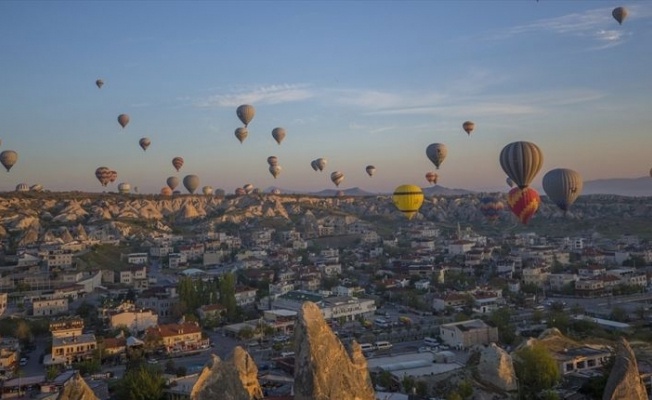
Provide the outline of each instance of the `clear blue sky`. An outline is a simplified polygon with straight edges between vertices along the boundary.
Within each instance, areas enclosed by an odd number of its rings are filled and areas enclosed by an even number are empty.
[[[508,190],[497,158],[503,146],[518,139],[536,142],[544,153],[544,166],[533,185],[538,188],[545,171],[560,167],[576,169],[586,179],[646,176],[652,164],[652,2],[519,0],[501,1],[261,1],[254,2],[230,1],[110,1],[2,1],[0,5],[0,150],[17,150],[20,158],[10,173],[0,173],[0,190],[13,190],[18,183],[41,184],[51,190],[103,191],[93,172],[101,165],[118,171],[117,183],[128,182],[142,193],[158,192],[168,176],[199,175],[202,184],[231,191],[249,182],[263,189],[271,186],[299,190],[335,188],[329,177],[335,169],[346,174],[340,188],[360,187],[371,192],[390,191],[403,182],[426,186],[425,173],[435,168],[424,153],[429,143],[446,143],[449,154],[438,172],[442,186],[480,190]],[[241,124],[234,111],[243,102],[254,105],[257,111],[244,144],[238,143],[233,131]],[[266,158],[275,155],[283,169],[277,180],[270,175]],[[620,27],[610,13],[618,6],[626,6],[630,15]],[[270,137],[273,127],[285,127],[288,135],[280,146]],[[329,159],[325,172],[314,172],[309,163],[320,156]],[[476,130],[469,138],[461,128],[465,119],[476,122]],[[116,120],[122,112],[132,117],[129,125],[122,130]],[[178,174],[170,162],[177,155],[186,161]],[[153,141],[145,153],[137,143],[144,135]],[[375,177],[364,173],[367,164],[376,165]],[[94,85],[99,77],[106,82],[101,90]]]

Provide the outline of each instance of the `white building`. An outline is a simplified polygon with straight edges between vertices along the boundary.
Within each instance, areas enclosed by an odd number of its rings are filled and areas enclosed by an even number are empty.
[[[33,308],[33,316],[51,316],[63,314],[68,312],[68,298],[58,298],[56,299],[49,299],[35,300],[32,302]]]

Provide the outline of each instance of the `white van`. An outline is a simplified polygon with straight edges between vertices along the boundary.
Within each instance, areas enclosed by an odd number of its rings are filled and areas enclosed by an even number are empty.
[[[295,356],[295,353],[293,352],[282,352],[281,355],[282,358],[293,357]]]
[[[367,352],[372,351],[375,349],[374,345],[373,345],[370,343],[362,343],[361,342],[360,347],[363,352]]]
[[[437,339],[429,337],[425,337],[423,342],[425,346],[435,347],[439,346],[439,342]]]
[[[384,328],[389,327],[390,325],[388,321],[383,318],[377,318],[374,320],[374,324],[379,327]]]
[[[376,342],[375,343],[375,348],[378,350],[388,350],[392,348],[392,344],[390,342],[386,341],[378,341]]]

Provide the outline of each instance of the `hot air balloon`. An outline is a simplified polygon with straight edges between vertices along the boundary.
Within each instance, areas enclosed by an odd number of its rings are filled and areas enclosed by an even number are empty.
[[[130,117],[126,114],[120,114],[117,119],[122,128],[125,128],[129,122],[130,121]]]
[[[255,108],[251,105],[240,105],[237,109],[236,111],[237,117],[241,120],[246,128],[253,118],[255,114]]]
[[[368,165],[365,170],[370,177],[374,175],[376,169],[375,166],[371,165]]]
[[[259,188],[254,188],[252,192],[253,194],[260,195],[264,192],[261,191],[263,190]]]
[[[29,188],[27,184],[25,183],[19,183],[16,187],[15,191],[16,190],[18,192],[25,192],[29,191]]]
[[[331,175],[331,178],[332,182],[337,186],[335,187],[339,187],[339,185],[344,179],[344,175],[343,173],[338,171],[334,171]]]
[[[162,188],[161,187],[160,194],[163,196],[171,196],[172,194],[172,189],[169,188],[171,187],[166,186]]]
[[[209,196],[213,194],[213,187],[211,186],[204,186],[202,189],[202,193],[207,196]]]
[[[323,171],[325,167],[327,164],[327,159],[323,158],[318,158],[316,161],[316,166],[318,167],[319,171]]]
[[[172,160],[172,164],[176,170],[177,171],[179,171],[183,165],[184,163],[184,161],[182,157],[174,157]]]
[[[101,89],[104,84],[103,80],[101,79],[97,79],[95,83],[98,88]]]
[[[108,167],[102,166],[103,167],[98,167],[95,172],[95,175],[98,180],[101,184],[103,186],[107,186],[108,183],[110,183],[110,171]]]
[[[279,195],[281,194],[281,190],[277,188],[275,188],[270,192],[274,195]]]
[[[278,158],[275,156],[269,156],[267,159],[267,161],[270,166],[274,166],[278,165]]]
[[[180,180],[179,178],[174,176],[171,176],[167,178],[166,183],[168,187],[172,190],[176,189],[180,182]]]
[[[651,167],[649,174],[651,178],[652,176],[652,168]]]
[[[110,170],[109,173],[109,181],[110,183],[114,183],[117,179],[118,176],[117,171],[113,170]]]
[[[493,222],[499,218],[501,213],[504,209],[504,205],[497,197],[487,196],[480,199],[480,211],[488,220]]]
[[[276,180],[277,177],[280,173],[282,169],[282,167],[278,165],[274,165],[269,167],[269,171]]]
[[[511,188],[514,186],[514,183],[511,178],[507,177],[506,180],[507,185]]]
[[[537,145],[533,143],[524,141],[518,141],[506,145],[501,151],[499,159],[501,167],[507,175],[519,188],[523,189],[529,185],[535,177],[541,168],[543,163],[543,156],[541,151]]]
[[[245,189],[246,194],[250,194],[254,189],[254,186],[251,184],[245,184],[243,187],[244,191]]]
[[[118,185],[118,189],[119,193],[124,194],[129,194],[131,189],[131,187],[129,183],[123,182]]]
[[[281,127],[277,127],[272,130],[272,136],[279,145],[280,145],[286,135],[286,130]]]
[[[248,135],[248,131],[247,129],[242,127],[238,127],[237,129],[236,127],[235,133],[234,133],[236,137],[242,144]]]
[[[317,160],[313,160],[312,162],[311,160],[311,166],[314,171],[319,171],[319,168],[317,164]]]
[[[447,148],[444,144],[438,143],[433,143],[428,146],[426,150],[426,155],[430,160],[436,167],[438,169],[445,158],[447,154]]]
[[[475,123],[471,121],[465,121],[463,124],[463,128],[466,133],[470,136],[470,135],[473,131],[475,127]]]
[[[583,186],[583,181],[581,175],[577,172],[573,170],[564,168],[559,168],[548,171],[544,176],[542,181],[543,189],[552,202],[565,212],[568,211],[569,207],[574,203],[581,193]]]
[[[408,184],[397,187],[393,193],[392,200],[397,209],[403,213],[408,219],[412,219],[419,210],[423,203],[424,195],[422,190],[419,186]]]
[[[517,217],[521,223],[526,224],[538,209],[540,202],[540,198],[538,193],[535,189],[528,187],[523,189],[516,187],[511,189],[507,199],[509,208]]]
[[[17,161],[18,157],[18,155],[15,151],[11,150],[5,150],[0,153],[0,163],[5,167],[7,172],[9,172],[13,166],[14,166]]]
[[[627,18],[628,14],[628,12],[626,8],[622,7],[615,7],[612,12],[612,16],[616,19],[618,23],[622,25],[623,21]]]
[[[186,189],[190,194],[194,194],[195,190],[199,187],[200,182],[198,176],[196,175],[186,175],[183,180],[183,184]]]
[[[144,137],[139,140],[139,145],[145,152],[151,143],[151,141],[149,138],[145,137]]]
[[[239,197],[247,194],[246,190],[243,188],[236,188],[235,191],[235,195]]]
[[[37,192],[42,192],[44,190],[43,185],[39,184],[35,184],[30,187],[30,191]]]
[[[225,197],[226,193],[224,189],[221,189],[219,188],[214,190],[214,195],[218,197]]]
[[[431,171],[426,173],[425,177],[428,182],[432,184],[437,184],[438,178],[438,174],[437,174],[434,172]]]

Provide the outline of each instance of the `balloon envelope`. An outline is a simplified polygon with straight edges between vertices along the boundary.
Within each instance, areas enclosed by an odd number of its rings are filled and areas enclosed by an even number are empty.
[[[97,87],[101,89],[104,84],[103,80],[101,79],[97,79],[96,82],[95,81]]]
[[[279,145],[280,145],[286,135],[286,130],[281,127],[277,127],[272,130],[272,136]]]
[[[120,114],[118,117],[118,121],[122,128],[125,128],[128,123],[129,123],[130,119],[130,117],[126,114]]]
[[[317,160],[313,160],[312,162],[311,160],[311,167],[312,167],[314,171],[319,171],[319,168],[317,164]]]
[[[203,194],[208,196],[213,194],[213,187],[207,185],[202,188],[202,192]]]
[[[149,138],[145,137],[144,137],[139,140],[139,145],[145,152],[151,143],[151,141]]]
[[[339,187],[339,185],[344,179],[344,175],[343,173],[338,171],[333,171],[335,172],[331,173],[331,178],[332,182],[337,186],[335,187]]]
[[[371,165],[368,165],[365,170],[370,177],[374,175],[376,169],[375,166]]]
[[[172,164],[177,171],[179,171],[183,165],[184,163],[184,161],[182,157],[174,157],[172,160]]]
[[[617,7],[612,11],[612,15],[617,21],[620,25],[627,18],[628,14],[628,12],[626,8],[622,7]]]
[[[161,195],[166,196],[171,196],[173,191],[170,187],[166,186],[162,188],[161,187],[160,193]]]
[[[237,116],[241,121],[244,125],[246,128],[253,118],[255,114],[255,108],[251,105],[244,104],[246,105],[241,105],[237,108],[236,112]]]
[[[199,187],[200,182],[198,176],[196,175],[186,175],[183,180],[183,184],[186,189],[189,193],[194,194],[195,190]]]
[[[323,158],[319,158],[316,160],[316,164],[319,170],[319,171],[323,171],[324,169],[327,164],[327,159]]]
[[[433,184],[437,184],[438,178],[438,174],[437,174],[434,172],[427,172],[425,176],[426,179],[429,183]]]
[[[408,219],[412,219],[419,210],[423,203],[424,195],[422,190],[419,186],[408,184],[398,186],[393,193],[392,200],[397,209],[403,213]]]
[[[167,178],[166,183],[167,185],[172,191],[176,189],[178,186],[180,182],[180,180],[179,178],[174,176],[171,176]]]
[[[482,213],[488,220],[493,221],[497,220],[504,208],[504,205],[497,197],[487,196],[480,199],[480,210]]]
[[[507,185],[511,188],[514,186],[514,183],[511,178],[507,177],[506,180]]]
[[[254,190],[254,186],[251,184],[245,184],[243,187],[243,188],[247,194],[249,194]]]
[[[580,174],[574,170],[563,168],[558,168],[547,172],[544,176],[542,182],[543,188],[546,194],[550,199],[554,203],[563,211],[568,211],[569,207],[574,203],[581,193],[583,186],[583,180]]]
[[[515,186],[508,194],[508,205],[510,209],[517,217],[521,223],[526,224],[538,209],[540,202],[540,198],[538,193],[535,189],[528,187],[522,189]]]
[[[242,127],[237,127],[234,133],[234,134],[241,144],[246,139],[248,135],[248,131],[247,129]]]
[[[129,194],[131,187],[129,183],[123,182],[118,185],[118,189],[119,193],[124,194]]]
[[[276,180],[277,177],[280,173],[282,169],[282,167],[278,165],[274,165],[269,167],[269,171]]]
[[[16,187],[16,191],[20,192],[24,192],[29,191],[29,188],[27,184],[25,183],[19,183]]]
[[[543,161],[543,156],[541,151],[537,145],[533,143],[524,141],[513,142],[505,146],[501,151],[499,159],[501,167],[507,175],[518,187],[522,189],[530,185],[530,184],[542,167]]]
[[[15,151],[11,150],[5,150],[0,153],[0,163],[5,167],[7,172],[9,172],[13,166],[14,166],[17,161],[18,157],[18,155]]]
[[[426,150],[426,155],[435,166],[438,170],[447,155],[447,148],[444,144],[438,143],[433,143],[428,146]]]
[[[465,121],[463,124],[463,128],[465,132],[469,135],[472,133],[475,127],[475,123],[471,121]]]
[[[269,156],[267,159],[267,161],[270,166],[274,166],[278,165],[278,158],[275,156]]]
[[[100,182],[102,186],[107,186],[107,185],[110,181],[110,169],[104,166],[100,166],[102,167],[98,167],[95,171],[95,175],[99,182]]]

